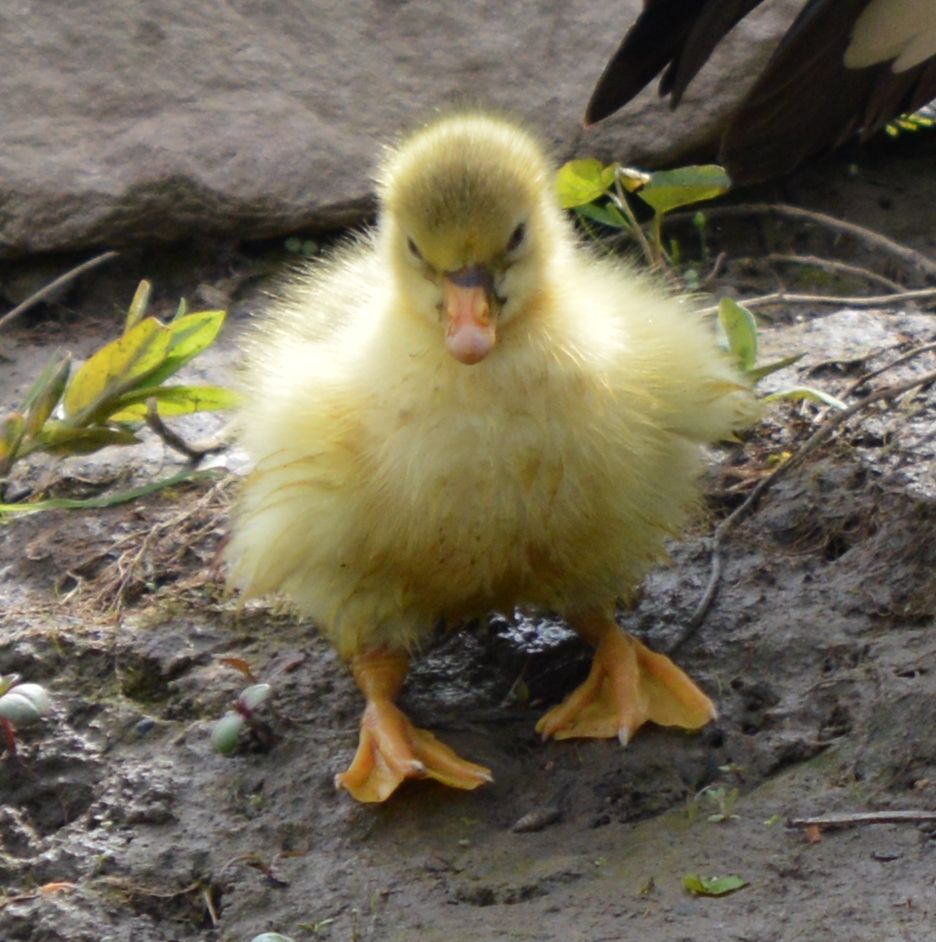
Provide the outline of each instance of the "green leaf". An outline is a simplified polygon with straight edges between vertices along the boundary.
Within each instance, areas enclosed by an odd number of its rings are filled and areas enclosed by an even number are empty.
[[[719,196],[730,190],[731,180],[723,168],[716,165],[695,165],[668,171],[660,171],[652,174],[650,182],[637,192],[638,196],[654,209],[657,214],[664,214],[681,206],[693,204]]]
[[[28,438],[34,438],[52,413],[61,398],[68,380],[71,364],[70,354],[61,355],[57,351],[49,361],[31,388],[25,400],[26,412],[26,424],[25,433]]]
[[[728,341],[730,350],[737,359],[742,369],[747,371],[752,369],[757,359],[758,349],[756,322],[751,312],[730,298],[724,298],[719,302],[718,319]]]
[[[52,704],[49,696],[45,689],[38,684],[28,683],[23,683],[10,687],[0,698],[0,716],[8,720],[16,727],[30,725],[36,722],[51,709]]]
[[[64,413],[73,424],[80,425],[90,421],[112,400],[137,384],[165,360],[172,341],[172,331],[154,318],[146,318],[122,336],[99,350],[80,368],[66,389],[64,400]]]
[[[188,481],[213,480],[219,478],[219,472],[215,469],[199,471],[188,469],[164,479],[124,491],[102,496],[81,499],[73,498],[52,498],[45,500],[21,503],[0,503],[0,522],[18,515],[40,512],[55,509],[83,510],[88,509],[100,509],[130,502],[139,498]]]
[[[611,228],[622,229],[629,228],[629,223],[617,207],[611,203],[603,206],[590,203],[575,207],[576,213],[590,220]]]
[[[23,415],[17,411],[6,416],[0,423],[0,473],[4,473],[12,463],[25,430],[25,423]]]
[[[232,711],[228,711],[214,724],[211,734],[211,741],[215,750],[224,755],[231,755],[236,751],[240,739],[240,735],[246,724],[244,717],[239,713]]]
[[[682,881],[685,888],[695,895],[700,895],[717,897],[729,894],[749,885],[748,881],[736,875],[729,875],[717,877],[704,877],[697,873],[684,875]]]
[[[272,694],[272,688],[270,684],[266,683],[257,683],[249,686],[242,691],[238,698],[239,702],[250,711],[253,711],[260,707]]]
[[[768,364],[748,370],[747,374],[752,383],[755,383],[764,377],[791,365],[801,359],[804,353],[798,353],[786,357]]]
[[[62,422],[47,422],[34,441],[37,447],[50,452],[69,455],[80,454],[88,454],[110,445],[122,445],[139,443],[137,436],[128,429],[105,427],[75,427]]]
[[[214,386],[170,386],[166,387],[146,387],[123,394],[114,404],[115,411],[107,417],[110,422],[127,422],[144,420],[147,416],[149,399],[155,399],[159,416],[175,416],[203,411],[216,411],[234,408],[240,404],[242,398],[232,390]]]
[[[171,339],[169,351],[162,364],[147,376],[147,386],[157,386],[175,373],[214,342],[225,320],[226,312],[222,310],[212,310],[186,314],[173,320],[167,327],[171,332]]]
[[[125,334],[131,330],[145,318],[152,291],[152,284],[146,280],[142,280],[139,284],[129,307],[125,325]]]
[[[560,203],[563,208],[573,208],[592,202],[604,194],[614,184],[614,166],[605,166],[595,158],[585,158],[571,161],[561,167],[556,176],[556,188]]]
[[[0,699],[0,717],[7,720],[17,727],[30,725],[37,722],[42,716],[34,703],[26,697],[20,696],[16,691],[16,687]]]
[[[843,411],[847,408],[846,404],[832,395],[811,387],[794,387],[773,393],[764,397],[764,401],[773,401],[785,399],[797,401],[815,401],[832,408]]]

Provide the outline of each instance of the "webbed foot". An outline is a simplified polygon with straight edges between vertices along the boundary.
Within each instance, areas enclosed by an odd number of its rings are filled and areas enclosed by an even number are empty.
[[[538,722],[536,728],[544,738],[561,739],[579,737],[609,738],[617,737],[625,746],[645,722],[696,729],[718,716],[714,704],[669,657],[652,651],[637,639],[621,630],[611,618],[592,618],[571,622],[584,638],[597,645],[591,670],[586,680],[561,703],[547,712]]]

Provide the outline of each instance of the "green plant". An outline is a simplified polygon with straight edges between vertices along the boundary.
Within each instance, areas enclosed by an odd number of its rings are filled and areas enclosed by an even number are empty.
[[[738,787],[730,788],[719,785],[709,785],[700,790],[687,801],[687,813],[690,823],[694,822],[707,805],[708,812],[705,819],[711,823],[723,823],[733,820],[737,820],[739,816],[733,811],[740,794]]]
[[[684,888],[694,895],[718,897],[730,894],[749,885],[748,881],[737,875],[714,876],[710,877],[703,876],[697,873],[691,873],[682,877]]]
[[[910,114],[898,116],[888,123],[885,127],[885,133],[891,137],[897,137],[905,133],[914,133],[924,130],[930,130],[936,127],[936,118],[933,109],[929,106]]]
[[[628,232],[641,247],[648,263],[658,266],[678,265],[681,260],[679,243],[672,243],[668,253],[663,244],[662,224],[666,214],[675,209],[718,197],[730,189],[731,181],[724,169],[716,165],[700,165],[648,173],[618,164],[604,165],[594,157],[569,161],[558,170],[556,186],[561,206],[574,211],[582,221]],[[764,377],[797,361],[803,354],[798,354],[764,365],[757,365],[758,351],[757,325],[752,313],[736,301],[726,298],[719,302],[718,319],[728,346],[752,386]],[[764,401],[782,399],[813,400],[841,411],[845,403],[822,391],[809,386],[796,386],[766,395]],[[654,211],[649,241],[628,201],[630,196],[638,198]],[[700,211],[693,214],[692,223],[698,234],[703,257],[707,255],[706,216]],[[695,274],[695,283],[687,276],[683,287],[696,288],[699,277]]]
[[[710,786],[703,791],[703,796],[715,810],[708,814],[707,820],[712,823],[722,823],[732,820],[736,820],[740,817],[733,811],[740,794],[737,787],[729,789],[721,786]]]
[[[311,933],[313,935],[317,935],[324,929],[331,925],[336,921],[336,917],[327,917],[316,921],[303,923],[299,923],[299,928]]]
[[[8,473],[15,462],[37,451],[61,455],[87,454],[107,446],[138,443],[137,431],[148,416],[157,418],[230,408],[237,404],[236,393],[218,386],[166,385],[166,380],[214,342],[225,319],[225,311],[213,310],[189,313],[183,301],[169,324],[146,315],[151,289],[150,283],[141,282],[128,311],[122,335],[93,354],[72,374],[71,354],[56,351],[31,388],[21,408],[0,419],[0,478]]]
[[[746,307],[729,298],[724,298],[719,302],[718,320],[725,337],[726,343],[752,387],[764,377],[796,362],[802,357],[801,352],[764,365],[757,365],[759,349],[757,324],[753,314]],[[842,401],[831,395],[815,388],[806,386],[796,386],[783,389],[763,397],[764,402],[780,400],[811,400],[842,411],[847,407]]]
[[[7,752],[11,755],[16,755],[15,729],[36,723],[51,707],[51,701],[45,689],[38,684],[28,683],[20,683],[16,674],[4,676],[0,675],[0,724]]]
[[[294,236],[286,239],[284,243],[284,248],[291,254],[299,255],[304,258],[311,258],[317,255],[320,250],[320,244],[311,239],[304,239],[298,236]]]
[[[659,266],[666,263],[668,255],[663,245],[662,224],[666,215],[674,209],[694,204],[720,196],[730,189],[731,181],[724,169],[716,165],[700,165],[647,173],[618,164],[604,165],[594,157],[569,161],[558,171],[556,183],[560,203],[565,208],[574,210],[580,219],[629,233],[641,248],[648,263]],[[654,212],[650,228],[651,240],[647,239],[630,203],[629,196],[637,197]],[[695,220],[696,227],[704,229],[704,220]],[[673,246],[670,255],[678,252],[678,246]]]
[[[211,735],[212,744],[216,751],[224,755],[233,754],[242,742],[242,734],[246,733],[253,739],[268,742],[271,735],[267,726],[257,715],[257,711],[269,698],[273,689],[268,683],[255,683],[245,688],[233,702],[231,708],[214,725]]]

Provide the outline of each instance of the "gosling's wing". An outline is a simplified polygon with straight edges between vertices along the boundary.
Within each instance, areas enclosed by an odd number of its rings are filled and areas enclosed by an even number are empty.
[[[645,0],[645,8],[627,33],[596,84],[586,110],[585,123],[589,125],[598,122],[625,105],[661,72],[660,95],[671,95],[671,104],[675,108],[689,83],[707,61],[716,46],[732,27],[763,0]]]

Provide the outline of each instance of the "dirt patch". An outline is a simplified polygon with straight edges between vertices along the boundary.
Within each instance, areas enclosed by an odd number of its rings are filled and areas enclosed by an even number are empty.
[[[19,736],[18,757],[0,760],[0,937],[11,942],[167,942],[178,939],[246,940],[270,928],[304,939],[446,940],[711,940],[929,940],[936,911],[936,826],[883,824],[825,831],[814,844],[786,819],[816,813],[936,807],[936,538],[936,392],[931,388],[858,416],[771,491],[722,548],[724,575],[715,606],[679,660],[718,700],[721,718],[697,736],[645,729],[625,751],[610,742],[541,744],[534,720],[581,677],[589,658],[568,631],[551,621],[499,618],[443,641],[418,662],[404,702],[416,723],[437,729],[461,753],[494,769],[496,783],[469,795],[414,782],[381,808],[359,806],[334,791],[332,778],[353,756],[360,699],[348,674],[310,626],[259,604],[240,607],[223,593],[214,559],[224,534],[229,488],[206,482],[103,511],[35,515],[0,527],[1,670],[47,686],[56,701],[52,717]],[[674,565],[653,573],[626,624],[659,649],[673,643],[704,588],[711,564],[705,535],[787,451],[794,451],[816,425],[816,408],[783,406],[711,476],[711,518],[674,549]],[[769,354],[806,350],[806,357],[775,383],[808,382],[835,393],[905,350],[934,339],[933,313],[914,309],[847,310],[818,306],[773,308],[764,341]],[[275,687],[269,739],[232,759],[216,755],[209,742],[210,727],[246,682],[222,657],[241,657]],[[169,471],[176,465],[157,441],[141,449],[57,467],[48,482],[70,494]],[[60,329],[50,322],[10,334],[0,402],[14,400]],[[693,898],[681,885],[688,873],[741,875],[749,886],[723,898]],[[86,351],[112,333],[114,323],[84,322],[72,341]],[[201,369],[221,381],[235,356],[229,344]],[[728,268],[725,279],[766,281],[776,272]],[[887,374],[895,382],[933,365],[922,358]],[[37,464],[15,486],[29,487],[47,470]]]

